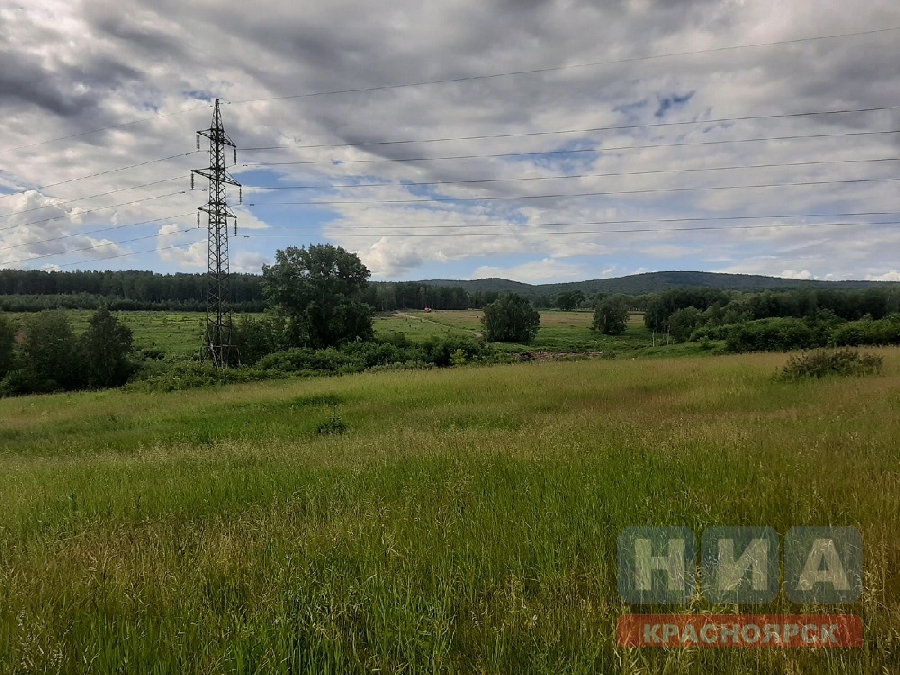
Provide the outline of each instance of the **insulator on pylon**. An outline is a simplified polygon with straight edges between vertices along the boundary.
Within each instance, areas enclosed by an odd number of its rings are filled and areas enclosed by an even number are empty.
[[[242,204],[242,186],[239,186],[239,203]]]
[[[234,221],[234,234],[236,237],[237,233],[237,218],[235,218]]]
[[[200,213],[198,210],[197,215],[197,225],[198,229],[199,229],[201,225],[200,222]]]
[[[196,136],[196,147],[199,152],[200,149],[200,136],[198,133]]]
[[[194,180],[194,176],[193,171],[190,176],[191,191],[192,189],[193,191],[195,187]]]
[[[236,147],[237,146],[233,147],[233,159],[235,165],[236,163]]]

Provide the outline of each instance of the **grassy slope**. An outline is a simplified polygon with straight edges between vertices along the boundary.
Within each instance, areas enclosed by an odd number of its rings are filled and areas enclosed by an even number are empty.
[[[887,350],[883,377],[784,384],[771,379],[783,355],[750,355],[705,359],[556,363],[371,374],[339,378],[274,382],[165,394],[103,392],[0,400],[0,673],[13,672],[311,672],[381,672],[878,673],[900,670],[900,515],[897,437],[900,433],[900,352]],[[707,525],[771,524],[783,535],[794,524],[856,525],[864,534],[866,591],[850,609],[866,621],[866,646],[860,650],[819,651],[765,650],[640,651],[614,647],[614,627],[624,608],[615,590],[615,542],[621,527],[639,524],[687,524],[699,535]],[[338,414],[348,427],[344,436],[320,436],[315,429]],[[771,611],[819,610],[789,606],[781,596]],[[694,609],[712,609],[699,599]]]

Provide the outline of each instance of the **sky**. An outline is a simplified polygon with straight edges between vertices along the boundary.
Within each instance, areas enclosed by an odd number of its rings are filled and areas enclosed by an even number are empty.
[[[231,271],[257,273],[283,248],[329,242],[357,253],[376,280],[506,278],[531,283],[575,281],[662,270],[698,270],[800,278],[900,280],[900,4],[893,0],[856,3],[816,0],[545,0],[348,2],[344,0],[225,2],[157,0],[0,0],[0,269],[150,269],[165,273],[206,270],[206,216],[196,211],[208,198],[200,176],[191,190],[190,172],[209,165],[207,141],[195,133],[210,126],[215,99],[220,99],[225,129],[237,146],[228,171],[243,187],[227,191],[238,222],[228,230]]]

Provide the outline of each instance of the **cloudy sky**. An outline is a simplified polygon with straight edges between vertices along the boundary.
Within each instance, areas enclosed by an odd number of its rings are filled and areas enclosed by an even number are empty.
[[[210,125],[213,100],[221,99],[225,128],[239,148],[232,175],[243,184],[243,206],[231,190],[238,230],[230,240],[231,270],[257,272],[279,248],[327,241],[357,252],[377,279],[504,277],[534,283],[610,277],[655,270],[706,270],[794,277],[900,280],[900,48],[900,5],[894,0],[843,2],[824,0],[542,0],[353,2],[338,0],[228,2],[156,0],[0,0],[0,267],[51,269],[150,269],[165,272],[206,269],[205,220],[198,230],[197,207],[207,199],[202,180],[190,191],[190,170],[209,164],[205,144],[198,153],[195,132]]]

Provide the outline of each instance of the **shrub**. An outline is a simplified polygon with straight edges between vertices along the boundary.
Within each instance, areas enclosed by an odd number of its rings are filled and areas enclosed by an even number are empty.
[[[622,295],[606,297],[596,305],[593,318],[592,329],[608,335],[620,335],[624,333],[628,322],[628,306],[627,301]]]
[[[835,328],[832,339],[836,346],[879,345],[900,344],[900,315],[893,315],[886,318],[878,320],[865,319],[846,323]]]
[[[727,332],[726,340],[727,350],[736,352],[757,351],[784,351],[813,348],[823,346],[817,333],[804,320],[793,318],[769,318],[732,325]]]
[[[700,325],[703,320],[703,314],[696,308],[692,306],[686,308],[680,309],[669,316],[669,331],[674,341],[679,343],[687,341],[695,329]]]
[[[189,389],[201,387],[257,381],[276,377],[273,372],[250,368],[231,368],[220,370],[210,363],[200,363],[195,361],[161,365],[154,367],[153,372],[145,371],[142,379],[129,383],[125,389],[145,391],[159,391],[164,392]]]
[[[280,341],[281,331],[274,320],[268,317],[262,319],[258,319],[251,316],[242,316],[233,328],[232,335],[233,343],[238,347],[241,364],[254,365],[263,357],[276,351]]]
[[[61,389],[66,390],[78,389],[85,384],[84,364],[79,341],[75,338],[68,315],[62,311],[42,311],[28,319],[23,347],[23,369],[29,373],[20,380],[22,383],[29,381],[35,384],[34,393],[44,393]]]
[[[356,363],[351,356],[332,348],[321,350],[315,350],[307,348],[295,348],[273,353],[263,357],[256,365],[261,370],[271,370],[285,372],[311,371],[316,372],[347,372],[347,368],[359,370],[364,369]]]
[[[122,323],[103,306],[90,318],[88,331],[81,337],[81,348],[84,356],[87,384],[92,387],[114,387],[123,385],[134,372],[134,367],[129,360],[133,345],[132,329]]]
[[[348,429],[347,425],[343,421],[341,417],[336,414],[336,409],[332,409],[331,417],[317,427],[317,433],[320,435],[326,435],[343,434]]]
[[[476,339],[462,336],[448,336],[441,337],[432,337],[418,346],[418,358],[439,367],[448,367],[453,365],[454,354],[464,357],[467,361],[478,360],[488,355],[490,350],[484,343]]]
[[[533,341],[540,326],[540,315],[528,299],[519,295],[510,293],[502,296],[497,300],[485,307],[482,321],[486,340],[493,342],[508,342],[529,343]],[[447,363],[449,366],[449,357]]]
[[[781,375],[782,379],[796,379],[806,377],[813,377],[818,378],[830,375],[860,376],[880,373],[883,365],[883,357],[871,354],[860,354],[857,350],[845,349],[839,350],[821,350],[792,356],[782,370]]]

